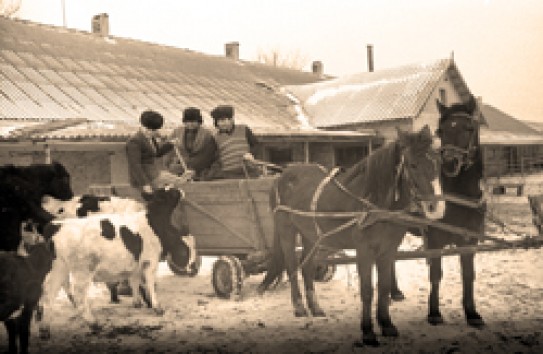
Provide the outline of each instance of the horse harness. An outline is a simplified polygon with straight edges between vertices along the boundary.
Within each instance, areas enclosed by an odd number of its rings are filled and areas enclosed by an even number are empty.
[[[303,267],[305,263],[315,252],[320,244],[325,238],[338,233],[356,225],[361,229],[364,229],[377,221],[378,219],[368,220],[367,216],[373,210],[379,210],[378,206],[369,201],[354,194],[335,178],[341,169],[336,167],[329,172],[321,181],[315,190],[314,194],[311,201],[309,210],[308,212],[293,209],[285,205],[280,204],[280,199],[277,187],[275,190],[277,205],[272,212],[275,213],[281,211],[302,216],[312,217],[317,237],[317,240],[310,251],[300,264],[299,267]],[[346,194],[365,205],[370,210],[366,211],[344,212],[318,212],[317,209],[320,197],[325,187],[332,181],[342,191]],[[394,201],[399,201],[398,185],[403,174],[409,184],[409,188],[412,198],[416,197],[415,187],[407,168],[405,168],[405,159],[402,153],[400,162],[396,168],[393,195]],[[350,217],[350,220],[329,231],[324,233],[318,224],[317,219],[322,217],[331,218],[346,218]],[[326,172],[325,167],[319,166],[323,172]]]
[[[455,177],[459,174],[462,167],[465,166],[465,169],[469,169],[474,163],[476,159],[476,154],[478,147],[476,140],[477,136],[476,129],[473,129],[470,136],[467,148],[463,148],[450,144],[444,145],[441,149],[441,155],[443,160],[448,161],[457,161],[456,168],[452,171],[447,171],[442,168],[442,172],[448,177]]]

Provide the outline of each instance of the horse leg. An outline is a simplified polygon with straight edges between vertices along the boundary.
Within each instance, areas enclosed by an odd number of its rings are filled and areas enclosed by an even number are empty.
[[[439,294],[440,282],[442,278],[442,261],[440,256],[435,258],[429,258],[429,275],[430,279],[431,287],[429,298],[429,311],[427,319],[430,324],[434,325],[438,325],[443,323],[443,319],[439,309]]]
[[[357,250],[357,270],[359,275],[360,291],[362,303],[362,318],[361,322],[362,340],[364,345],[374,346],[374,347],[379,345],[376,335],[373,329],[373,326],[371,309],[373,297],[372,268],[374,261],[372,255],[367,252],[362,252],[359,247]]]
[[[404,294],[399,288],[397,280],[396,271],[396,263],[395,261],[392,265],[391,272],[391,299],[395,301],[401,301],[405,300],[405,296]]]
[[[390,289],[392,270],[394,267],[394,257],[395,249],[394,252],[387,252],[378,258],[376,263],[377,267],[378,285],[377,320],[379,325],[381,328],[383,336],[392,337],[397,337],[399,334],[397,329],[392,322],[389,311],[390,303],[389,299],[391,287]]]
[[[305,263],[302,269],[302,276],[304,281],[306,298],[307,303],[309,308],[311,312],[314,317],[325,317],[326,315],[318,303],[317,298],[314,287],[314,281],[316,266],[314,261],[315,253],[311,254],[309,259],[306,259],[311,251],[315,246],[313,242],[309,242],[304,237],[303,251],[302,255],[302,259]]]
[[[296,317],[304,317],[308,315],[307,311],[304,305],[298,281],[298,274],[297,270],[298,266],[298,261],[296,255],[296,229],[291,225],[285,226],[283,222],[283,227],[279,230],[280,243],[284,258],[286,270],[291,287],[291,299]]]
[[[475,279],[474,258],[475,254],[462,254],[460,258],[462,272],[463,290],[463,305],[467,322],[467,324],[476,328],[480,328],[485,325],[484,321],[476,309],[474,298],[474,283]]]

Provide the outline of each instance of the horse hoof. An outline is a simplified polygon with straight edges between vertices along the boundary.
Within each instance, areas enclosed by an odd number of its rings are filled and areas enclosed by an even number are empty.
[[[486,325],[483,319],[479,317],[480,318],[468,318],[467,321],[468,325],[477,329],[481,329],[482,328]]]
[[[163,308],[159,307],[155,308],[154,307],[154,312],[159,316],[163,316],[165,314],[165,310]]]
[[[297,309],[296,311],[295,309],[294,315],[295,313],[295,317],[307,317],[308,315],[307,310],[303,309],[304,310]]]
[[[312,310],[311,313],[312,311],[312,316],[315,317],[326,317],[326,313],[321,309],[316,309],[318,310]]]
[[[384,327],[380,330],[382,330],[382,335],[385,337],[398,337],[399,335],[399,333],[396,327],[394,326],[390,326],[388,327]]]
[[[366,335],[362,335],[362,341],[355,341],[354,346],[357,347],[361,347],[368,346],[373,347],[377,347],[381,346],[375,334],[370,334]]]
[[[391,299],[394,301],[402,301],[406,299],[405,294],[404,296],[403,292],[399,291],[400,292],[391,293]]]
[[[444,321],[441,315],[434,315],[430,316],[430,314],[427,319],[429,324],[434,325],[440,325],[444,323]]]

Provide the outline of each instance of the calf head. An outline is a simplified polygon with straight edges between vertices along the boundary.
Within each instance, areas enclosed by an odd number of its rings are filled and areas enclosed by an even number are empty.
[[[109,200],[109,197],[103,197],[85,194],[81,196],[75,197],[67,201],[63,201],[52,197],[46,197],[42,198],[42,206],[44,209],[58,218],[84,217],[88,216],[90,212],[97,212],[101,211],[100,206],[101,201]]]

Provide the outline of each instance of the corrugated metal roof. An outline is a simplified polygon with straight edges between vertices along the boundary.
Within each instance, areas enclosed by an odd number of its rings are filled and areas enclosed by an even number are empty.
[[[480,108],[485,118],[487,125],[490,130],[497,131],[506,131],[514,134],[518,134],[535,135],[539,134],[538,130],[534,129],[529,125],[523,122],[488,104],[481,104]]]
[[[480,104],[481,111],[485,118],[486,126],[481,127],[481,134],[480,139],[483,144],[492,145],[526,145],[543,144],[543,134],[529,125],[488,104]]]
[[[116,37],[106,38],[86,32],[0,17],[0,119],[61,119],[84,118],[91,121],[112,122],[138,127],[140,111],[150,108],[163,112],[167,125],[179,124],[183,109],[189,106],[199,107],[208,121],[210,111],[218,104],[231,104],[235,106],[236,119],[255,128],[276,129],[295,128],[300,126],[291,102],[277,89],[278,85],[316,82],[322,79],[312,73],[274,68],[260,64],[232,60],[221,56],[211,56],[182,49]],[[93,136],[98,133],[107,134],[103,127],[90,125],[80,131],[72,133]]]
[[[417,116],[437,83],[449,68],[455,68],[452,59],[442,59],[429,63],[408,65],[390,69],[355,74],[317,83],[295,86],[287,86],[287,90],[293,93],[300,101],[312,124],[317,127],[331,127],[361,123],[409,118],[413,118]]]

